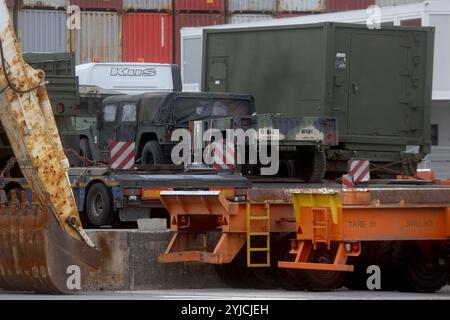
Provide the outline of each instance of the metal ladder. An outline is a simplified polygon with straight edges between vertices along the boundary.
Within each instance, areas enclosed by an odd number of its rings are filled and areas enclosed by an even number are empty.
[[[312,235],[312,243],[316,249],[318,243],[326,243],[329,249],[331,243],[329,237],[330,215],[328,209],[324,208],[313,208],[312,211],[313,216]]]
[[[270,267],[270,204],[267,200],[264,204],[264,208],[265,216],[258,216],[252,215],[252,205],[249,201],[246,206],[247,235],[247,267]],[[252,252],[266,252],[266,263],[252,263]],[[254,236],[265,237],[266,241],[266,247],[252,247],[251,240]],[[252,231],[252,222],[254,223],[257,221],[266,221],[265,226],[265,230],[257,232]]]

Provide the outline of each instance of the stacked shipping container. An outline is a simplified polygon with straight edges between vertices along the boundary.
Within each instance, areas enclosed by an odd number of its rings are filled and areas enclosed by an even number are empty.
[[[325,12],[331,12],[365,8],[375,3],[381,6],[419,2],[424,0],[22,0],[18,13],[18,32],[23,51],[48,51],[55,52],[71,50],[75,52],[77,64],[95,61],[137,61],[167,63],[180,63],[180,30],[184,27],[194,27],[215,25],[227,23],[241,23]],[[78,5],[81,10],[79,22],[81,29],[68,30],[67,24],[69,16],[65,9],[70,5]],[[14,0],[7,0],[8,5],[12,8]],[[414,20],[405,24],[418,24]],[[78,22],[72,15],[72,22]]]
[[[173,51],[172,23],[172,15],[163,13],[141,13],[128,13],[123,16],[123,27],[122,31],[123,39],[123,61],[128,62],[148,62],[171,63]]]

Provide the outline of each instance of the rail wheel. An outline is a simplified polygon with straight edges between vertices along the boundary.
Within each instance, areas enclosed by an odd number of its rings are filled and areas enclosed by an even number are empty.
[[[290,291],[302,291],[306,289],[305,285],[303,275],[304,270],[283,268],[277,268],[277,278],[280,285],[283,288]],[[279,257],[279,261],[295,261],[296,255],[290,254],[291,248],[291,244],[288,238],[285,238],[283,242],[281,243],[279,251],[280,252]]]
[[[398,244],[396,253],[398,268],[399,288],[401,291],[425,293],[433,293],[439,290],[447,284],[449,273],[449,267],[440,262],[440,254],[441,245],[438,243],[432,243],[424,250],[418,242],[410,241],[405,241]]]
[[[303,270],[303,276],[307,290],[311,291],[320,292],[331,291],[339,288],[343,286],[346,274],[345,272],[339,271]],[[310,262],[317,263],[331,264],[334,262],[335,254],[332,250],[329,250],[323,247],[322,247],[311,252],[309,259]]]

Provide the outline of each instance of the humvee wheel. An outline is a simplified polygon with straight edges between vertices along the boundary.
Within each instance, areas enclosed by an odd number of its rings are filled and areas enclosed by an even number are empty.
[[[148,141],[144,146],[142,153],[141,160],[142,164],[148,165],[157,164],[165,164],[164,157],[161,147],[157,141],[153,140],[152,141]]]

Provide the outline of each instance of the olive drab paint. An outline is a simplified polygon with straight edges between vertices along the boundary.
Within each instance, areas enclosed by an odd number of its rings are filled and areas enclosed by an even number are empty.
[[[363,25],[336,23],[319,23],[297,26],[281,26],[204,30],[204,48],[202,85],[203,91],[245,93],[255,96],[257,113],[279,113],[291,116],[307,116],[334,117],[338,119],[340,147],[350,153],[362,151],[367,155],[394,153],[399,157],[406,145],[419,145],[422,155],[430,151],[430,111],[432,87],[434,28],[410,27],[383,27],[379,30],[370,29]]]

